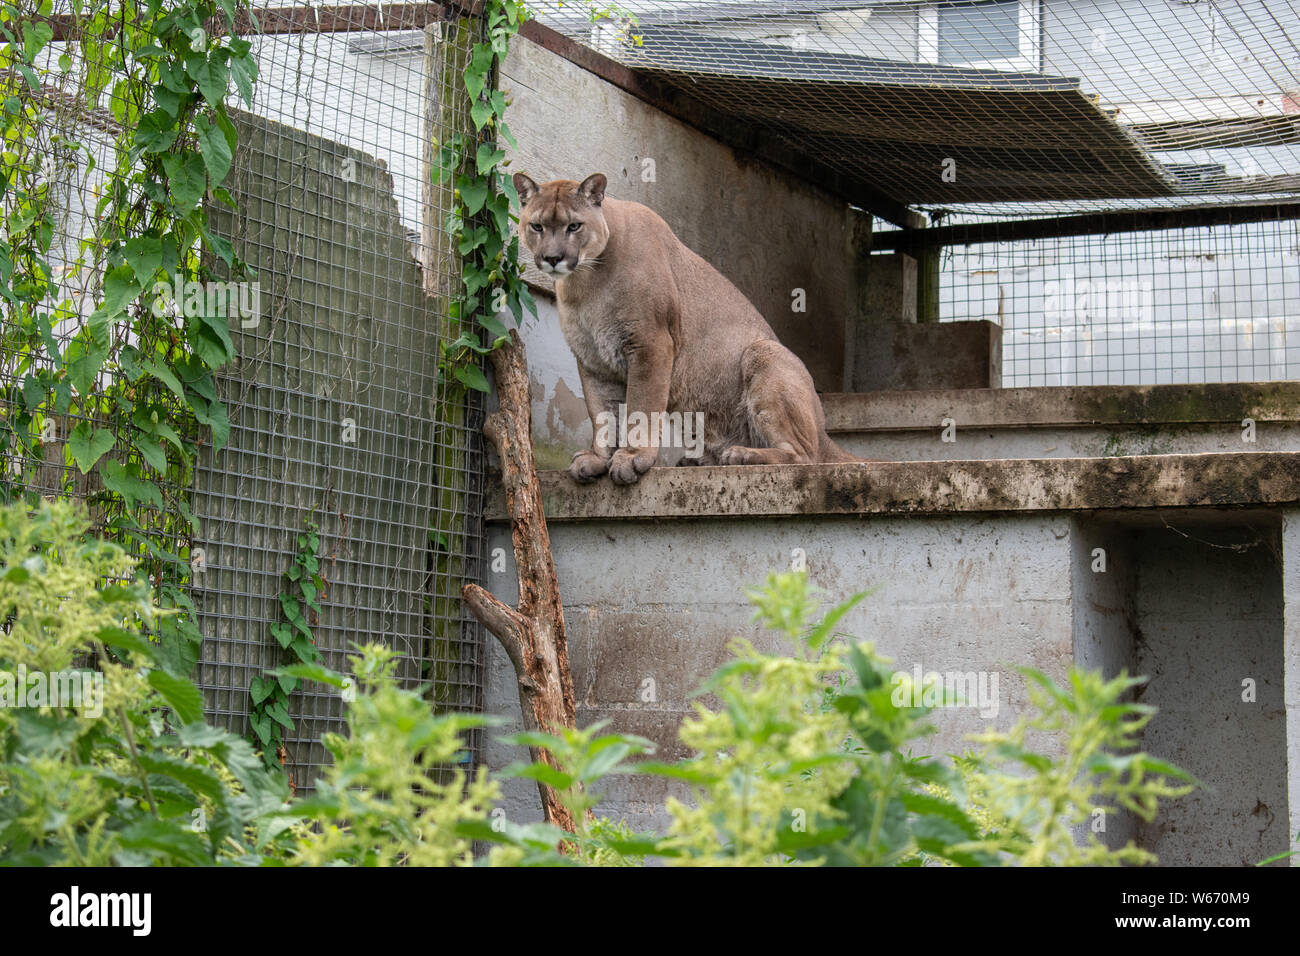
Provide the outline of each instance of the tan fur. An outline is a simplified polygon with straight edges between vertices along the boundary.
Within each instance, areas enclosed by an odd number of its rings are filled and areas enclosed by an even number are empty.
[[[805,365],[778,341],[766,321],[734,285],[679,240],[662,218],[642,204],[606,198],[606,177],[596,173],[580,183],[560,179],[539,186],[521,172],[513,178],[521,198],[520,237],[540,269],[554,275],[562,331],[577,360],[584,396],[595,430],[601,412],[616,413],[621,402],[629,412],[704,412],[704,456],[694,464],[747,464],[863,461],[839,449],[825,433],[823,409]],[[588,449],[575,454],[569,472],[579,481],[593,481],[607,472],[616,483],[631,484],[658,461],[657,433],[646,447]]]

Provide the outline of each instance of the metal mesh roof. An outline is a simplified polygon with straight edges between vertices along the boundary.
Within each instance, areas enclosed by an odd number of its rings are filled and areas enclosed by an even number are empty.
[[[740,123],[748,124],[851,181],[915,209],[978,217],[1038,216],[1124,208],[1241,203],[1300,196],[1300,13],[1293,4],[1255,0],[1135,2],[1108,0],[957,0],[939,3],[790,0],[783,2],[673,2],[633,0],[622,5],[635,20],[587,22],[569,4],[539,3],[542,23]]]

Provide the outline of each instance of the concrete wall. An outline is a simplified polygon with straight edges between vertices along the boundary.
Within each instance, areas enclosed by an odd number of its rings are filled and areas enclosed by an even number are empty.
[[[563,599],[580,725],[608,718],[613,730],[644,735],[657,743],[663,760],[685,756],[675,739],[677,724],[690,711],[689,694],[727,657],[726,640],[740,634],[775,652],[781,646],[756,630],[743,588],[761,583],[769,571],[789,569],[796,548],[804,551],[811,580],[836,602],[860,590],[879,589],[842,621],[842,630],[872,642],[902,670],[977,672],[997,676],[997,715],[987,722],[975,709],[953,709],[941,715],[939,734],[924,741],[916,752],[947,753],[965,750],[965,736],[992,724],[1006,730],[1026,703],[1023,682],[1007,664],[1027,664],[1061,677],[1071,657],[1070,523],[1065,519],[843,518],[712,520],[636,523],[607,522],[551,524],[552,545]],[[661,780],[626,781],[608,793],[601,811],[646,829],[665,825],[664,798],[681,793]],[[513,669],[495,642],[488,648],[487,710],[521,720]],[[540,819],[537,791],[530,782],[508,784],[504,805],[511,820]],[[513,561],[504,572],[490,577],[489,588],[508,603],[516,599]],[[489,767],[527,758],[525,752],[490,743],[486,752]],[[510,552],[509,530],[495,525],[488,546]],[[647,677],[655,682],[657,700],[643,703],[640,691]]]
[[[574,452],[591,446],[593,433],[574,356],[563,337],[554,300],[546,295],[537,294],[537,317],[526,316],[521,332],[527,349],[532,405],[534,450],[538,468],[559,469],[567,467]]]
[[[1134,603],[1138,639],[1134,667],[1151,680],[1137,699],[1160,710],[1144,733],[1145,748],[1180,765],[1208,785],[1169,806],[1152,824],[1138,824],[1138,843],[1166,860],[1192,865],[1250,865],[1290,848],[1288,799],[1286,713],[1284,704],[1283,589],[1276,527],[1224,529],[1184,527],[1178,529],[1152,528],[1135,532],[1136,576]],[[1248,698],[1243,681],[1253,684],[1253,700]]]

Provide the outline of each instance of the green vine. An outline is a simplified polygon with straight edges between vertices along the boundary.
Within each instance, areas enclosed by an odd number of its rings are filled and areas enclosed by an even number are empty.
[[[498,72],[520,27],[532,14],[524,0],[487,0],[482,16],[480,36],[472,43],[461,78],[470,99],[469,117],[474,131],[453,131],[440,145],[432,175],[436,184],[453,186],[452,201],[445,223],[461,258],[461,295],[448,309],[458,335],[444,344],[440,368],[445,382],[448,374],[468,388],[485,392],[490,388],[478,360],[507,340],[509,332],[496,316],[508,310],[519,324],[525,308],[535,316],[537,310],[518,263],[519,243],[514,227],[519,199],[511,178],[503,174],[508,162],[499,142],[519,146],[504,118],[511,99],[497,85]],[[635,16],[618,4],[586,0],[584,5],[590,20],[613,19],[632,42],[640,46],[640,37],[629,31],[638,24]],[[473,328],[476,323],[490,338],[486,345]]]
[[[509,308],[517,323],[522,320],[524,307],[535,314],[536,308],[518,265],[518,237],[514,235],[512,206],[519,202],[510,178],[503,175],[505,152],[498,146],[498,137],[514,147],[518,146],[504,118],[509,101],[505,93],[496,87],[496,76],[513,38],[529,14],[522,0],[488,0],[479,24],[480,36],[468,47],[467,64],[461,77],[470,100],[469,116],[474,131],[453,131],[440,145],[432,176],[438,185],[453,185],[451,206],[445,224],[461,259],[461,295],[447,307],[456,337],[442,344],[440,370],[445,383],[449,374],[467,388],[488,392],[488,383],[478,363],[478,356],[485,355],[506,339],[509,333],[496,314]],[[474,328],[475,321],[492,338],[486,346]]]
[[[191,537],[198,531],[187,501],[199,449],[206,444],[219,451],[231,428],[211,373],[234,358],[228,328],[229,302],[221,309],[200,292],[197,307],[181,293],[208,279],[218,262],[235,277],[244,273],[229,241],[209,233],[204,199],[234,204],[222,184],[230,168],[237,140],[225,100],[232,85],[249,104],[257,72],[249,41],[234,36],[235,0],[69,0],[70,13],[55,19],[51,0],[0,0],[0,121],[3,139],[0,253],[0,351],[5,383],[0,389],[0,453],[25,463],[21,472],[0,477],[0,497],[33,499],[41,494],[87,497],[99,527],[125,544],[166,605],[183,613],[161,617],[156,637],[172,660],[187,670],[198,657],[201,640],[189,595]],[[82,223],[68,201],[74,192],[92,197]],[[57,25],[68,40],[55,42]]]
[[[309,625],[319,620],[321,609],[319,602],[326,585],[319,571],[319,529],[315,524],[307,523],[305,532],[297,536],[298,550],[290,566],[283,576],[283,588],[279,596],[283,618],[269,629],[292,664],[317,665],[323,660]],[[288,710],[288,698],[299,682],[296,677],[280,674],[257,676],[250,684],[251,707],[249,717],[255,740],[268,766],[281,767],[287,762],[283,747],[284,732],[295,729]]]

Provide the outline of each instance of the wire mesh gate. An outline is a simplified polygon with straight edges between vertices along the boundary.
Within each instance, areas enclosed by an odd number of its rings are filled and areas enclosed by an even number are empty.
[[[1153,384],[1270,381],[1300,378],[1300,221],[1283,221],[960,245],[945,248],[940,261],[939,321],[987,318],[1003,326],[1002,382],[1006,386],[1098,384]]]
[[[460,604],[460,587],[481,577],[483,469],[478,394],[439,380],[440,344],[452,336],[450,305],[460,293],[459,259],[445,228],[451,197],[430,181],[434,143],[469,124],[467,99],[451,52],[470,44],[480,27],[453,4],[321,6],[296,3],[241,10],[244,35],[253,43],[259,73],[250,109],[233,115],[240,139],[226,185],[236,208],[208,199],[212,233],[228,239],[253,272],[229,329],[239,357],[216,377],[232,426],[224,449],[201,448],[191,489],[167,487],[165,500],[139,506],[137,517],[169,553],[190,555],[188,583],[204,640],[197,675],[210,721],[247,735],[250,681],[287,661],[269,629],[281,618],[280,593],[308,526],[319,526],[321,572],[326,582],[319,619],[308,621],[326,666],[345,672],[350,645],[381,641],[400,652],[398,676],[406,686],[428,685],[437,708],[471,712],[482,707],[482,633]],[[77,301],[90,300],[101,277],[75,265],[78,242],[94,233],[95,204],[121,128],[110,109],[83,106],[84,91],[70,86],[44,93],[100,162],[70,161],[53,179],[67,207],[51,259],[64,277],[54,330],[65,344],[87,318]],[[308,682],[291,695],[285,759],[297,789],[308,791],[328,757],[320,738],[343,729],[344,698],[337,689]],[[77,474],[65,458],[65,425],[41,445],[4,445],[7,487],[19,493],[69,494],[96,500],[96,481]],[[0,370],[0,410],[9,424],[23,415],[23,361],[6,346]],[[476,761],[480,738],[471,733],[463,760]],[[114,519],[95,511],[98,530],[112,532]],[[51,58],[76,47],[60,38],[51,47]],[[208,263],[217,281],[226,275],[222,263]],[[178,516],[188,508],[194,528]]]

